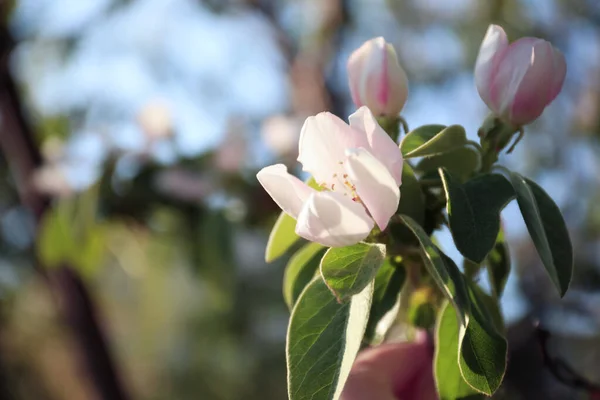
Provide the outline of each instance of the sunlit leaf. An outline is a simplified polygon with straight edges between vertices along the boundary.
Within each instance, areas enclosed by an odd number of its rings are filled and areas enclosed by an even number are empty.
[[[422,172],[436,171],[440,168],[445,168],[451,173],[459,177],[463,181],[480,168],[481,162],[481,153],[473,147],[467,146],[460,147],[447,152],[422,159],[417,165],[415,169]]]
[[[424,125],[408,133],[403,139],[400,146],[403,156],[407,158],[432,156],[450,151],[463,146],[467,143],[466,133],[463,127],[459,125],[452,125],[447,127],[442,125]]]
[[[265,257],[266,262],[271,262],[285,254],[300,237],[295,232],[296,220],[282,211],[271,231],[266,248]]]
[[[374,279],[379,267],[383,264],[386,253],[385,245],[380,244],[362,243],[358,243],[351,246],[336,248],[330,248],[322,258],[320,268],[321,274],[325,282],[340,302],[346,301],[352,296],[362,291]]]
[[[506,340],[497,328],[494,315],[500,315],[497,303],[487,301],[481,296],[481,292],[476,288],[469,286],[470,313],[468,325],[459,329],[459,351],[460,355],[459,364],[462,377],[470,386],[484,394],[491,396],[499,387],[502,382],[506,369],[508,348]]]
[[[288,329],[287,346],[288,394],[290,400],[335,400],[339,398],[361,344],[369,316],[373,291],[373,283],[369,284],[362,292],[352,297],[351,302],[339,303],[321,278],[317,277],[305,289],[298,300],[291,315]]]
[[[301,293],[309,282],[314,278],[315,274],[319,267],[322,257],[325,252],[326,248],[318,243],[310,242],[297,251],[290,259],[285,270],[283,282],[283,293],[284,299],[289,309],[291,310]]]
[[[438,393],[441,400],[456,400],[469,398],[473,400],[482,398],[479,392],[466,383],[461,374],[459,366],[459,339],[460,327],[456,316],[456,312],[450,304],[446,302],[439,312],[436,328],[435,335],[434,376]]]

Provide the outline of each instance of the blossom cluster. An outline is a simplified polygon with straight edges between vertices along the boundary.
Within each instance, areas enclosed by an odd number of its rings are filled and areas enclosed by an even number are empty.
[[[347,67],[351,96],[358,110],[349,117],[349,125],[327,111],[308,118],[301,129],[298,160],[302,165],[303,171],[310,173],[317,183],[317,189],[308,185],[289,173],[283,163],[263,168],[257,175],[258,180],[283,211],[297,220],[296,233],[303,238],[331,247],[341,247],[351,245],[367,238],[376,224],[383,231],[399,205],[403,160],[402,155],[396,143],[377,122],[377,118],[397,119],[408,98],[408,79],[391,44],[380,37],[366,42],[349,57]],[[525,37],[509,44],[505,31],[500,26],[490,25],[481,45],[474,70],[475,83],[480,96],[496,118],[516,130],[538,118],[560,92],[566,73],[565,57],[548,42],[537,38]]]

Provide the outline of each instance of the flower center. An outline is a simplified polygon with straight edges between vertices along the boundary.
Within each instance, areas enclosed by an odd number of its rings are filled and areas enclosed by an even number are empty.
[[[337,172],[332,175],[330,180],[323,182],[319,183],[319,185],[323,190],[332,191],[336,192],[341,193],[345,196],[351,196],[352,201],[362,203],[362,202],[356,191],[356,187],[350,180],[348,174],[344,172],[343,165],[345,162],[341,161],[337,163],[340,167],[340,172]]]

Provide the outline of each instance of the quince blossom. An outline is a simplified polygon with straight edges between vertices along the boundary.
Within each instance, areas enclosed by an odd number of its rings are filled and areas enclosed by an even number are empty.
[[[298,160],[303,166],[303,170],[311,174],[323,190],[315,190],[288,172],[284,165],[278,164],[263,168],[257,175],[258,180],[273,199],[287,214],[297,220],[296,233],[303,238],[331,247],[341,247],[354,244],[366,238],[376,223],[382,231],[386,228],[391,217],[396,212],[400,198],[400,189],[403,160],[398,146],[377,123],[368,107],[362,107],[349,117],[349,125],[330,113],[323,112],[306,120],[301,131]]]

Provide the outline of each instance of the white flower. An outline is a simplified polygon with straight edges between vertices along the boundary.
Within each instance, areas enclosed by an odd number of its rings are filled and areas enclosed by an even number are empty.
[[[401,178],[403,161],[401,153],[397,145],[378,124],[367,107],[362,107],[349,117],[350,126],[330,113],[324,112],[306,119],[300,135],[298,161],[302,163],[304,171],[309,172],[324,190],[317,191],[287,172],[287,168],[281,164],[264,167],[257,175],[258,180],[282,210],[297,220],[296,233],[305,239],[332,247],[340,247],[354,244],[366,238],[376,223],[382,231],[386,228],[390,218],[396,211],[399,203]]]

